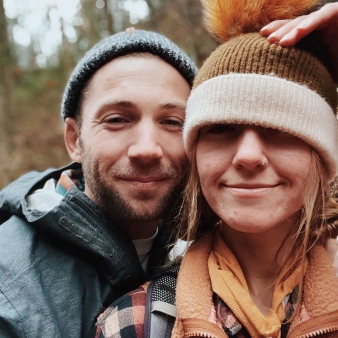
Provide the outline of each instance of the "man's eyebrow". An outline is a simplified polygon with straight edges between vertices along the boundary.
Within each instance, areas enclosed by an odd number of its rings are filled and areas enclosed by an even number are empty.
[[[186,108],[186,104],[180,103],[181,102],[177,102],[173,103],[165,103],[161,104],[161,108],[168,110],[172,110],[177,109],[185,110]]]
[[[124,107],[128,108],[135,107],[135,104],[133,102],[125,100],[115,100],[113,101],[108,102],[104,105],[109,106],[117,106]]]
[[[120,100],[116,99],[118,100],[110,100],[106,102],[99,104],[96,114],[97,116],[108,111],[112,109],[124,108],[131,109],[136,109],[136,105],[132,102],[127,100]]]
[[[132,109],[136,108],[136,106],[133,102],[126,100],[110,100],[112,101],[104,102],[103,102],[100,106],[98,110],[99,113],[106,111],[109,109],[118,108],[116,107],[125,108],[130,108],[128,109],[134,108]]]
[[[136,104],[131,101],[125,100],[113,100],[103,104],[99,109],[98,111],[100,112],[105,111],[108,109],[116,107],[134,109],[138,109],[137,104]],[[177,109],[185,111],[186,107],[186,104],[181,102],[169,102],[165,103],[160,103],[159,107],[164,110],[175,110]]]

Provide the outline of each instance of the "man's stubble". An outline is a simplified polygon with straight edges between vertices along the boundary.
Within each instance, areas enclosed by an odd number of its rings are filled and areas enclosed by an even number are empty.
[[[120,167],[116,165],[111,165],[107,172],[103,171],[98,158],[93,158],[86,150],[83,146],[82,142],[80,142],[82,150],[82,167],[86,185],[90,190],[95,203],[99,206],[101,210],[111,218],[128,222],[145,222],[158,220],[171,217],[173,213],[173,209],[177,206],[181,198],[181,194],[184,183],[184,178],[178,174],[177,169],[170,166],[165,166],[160,163],[146,164],[135,164],[130,163],[127,167]],[[138,192],[134,194],[134,200],[129,201],[127,197],[121,189],[117,187],[112,178],[118,176],[129,177],[143,176],[169,176],[173,177],[172,183],[163,195],[154,198],[153,192]],[[138,202],[143,202],[147,204],[147,208],[143,209],[133,206]]]

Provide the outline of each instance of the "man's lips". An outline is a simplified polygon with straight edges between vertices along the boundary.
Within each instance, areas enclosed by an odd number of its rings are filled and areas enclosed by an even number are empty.
[[[150,189],[157,188],[169,179],[169,177],[118,177],[119,180],[131,186],[136,189]]]
[[[120,179],[126,181],[137,182],[144,183],[155,182],[162,181],[168,179],[168,177],[117,177]]]

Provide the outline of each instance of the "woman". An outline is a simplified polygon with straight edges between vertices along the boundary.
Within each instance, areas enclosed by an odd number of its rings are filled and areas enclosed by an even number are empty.
[[[265,1],[210,1],[204,0],[208,28],[222,43],[204,63],[195,81],[193,90],[188,102],[183,138],[191,164],[191,170],[181,217],[180,237],[193,241],[182,261],[176,288],[176,319],[172,337],[185,337],[338,337],[338,319],[337,240],[338,211],[336,202],[329,194],[329,184],[337,174],[338,160],[338,130],[336,116],[336,85],[333,80],[334,70],[320,39],[312,34],[295,47],[286,49],[268,43],[258,32],[261,27],[277,18],[287,19],[312,11],[316,1],[283,1],[270,5]],[[130,313],[132,321],[116,319],[127,313],[125,304],[134,304],[129,295],[121,299],[99,319],[99,325],[105,330],[123,337],[170,337],[170,320],[155,320],[157,327],[149,334],[150,318],[144,309],[147,285],[131,294],[141,310],[137,315]],[[156,291],[148,291],[153,313],[175,316],[170,288],[174,288],[176,266],[154,283]],[[272,33],[268,27],[265,34]],[[125,328],[130,330],[124,335]]]
[[[320,40],[312,34],[294,48],[284,49],[279,46],[269,44],[254,30],[273,12],[282,8],[271,8],[263,1],[242,4],[223,1],[204,1],[207,27],[222,43],[205,62],[195,80],[193,90],[188,102],[183,138],[192,166],[183,209],[182,229],[186,229],[185,237],[189,240],[195,239],[202,219],[210,228],[192,244],[183,259],[178,278],[176,293],[177,317],[172,337],[338,337],[338,281],[333,264],[337,250],[337,242],[331,239],[337,236],[338,205],[329,194],[329,183],[337,173],[338,157],[338,128],[335,114],[337,101],[336,85],[329,70],[333,70]],[[292,5],[297,14],[311,9],[313,2],[309,1]],[[207,219],[219,219],[215,224]]]

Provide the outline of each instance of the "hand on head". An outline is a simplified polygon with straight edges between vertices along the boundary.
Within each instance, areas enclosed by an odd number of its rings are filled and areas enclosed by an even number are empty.
[[[311,14],[298,17],[293,20],[276,20],[261,29],[261,33],[263,36],[267,36],[267,40],[272,43],[278,43],[283,46],[291,46],[296,44],[301,39],[315,30],[322,30],[325,37],[330,39],[330,42],[333,42],[333,35],[337,36],[335,41],[338,41],[338,3],[327,4],[317,11],[311,13]]]
[[[267,40],[271,43],[276,43],[286,47],[294,45],[307,35],[316,30],[321,30],[324,42],[327,47],[331,57],[335,64],[335,71],[334,76],[336,81],[338,81],[338,11],[338,3],[329,3],[311,14],[298,17],[293,20],[277,20],[272,22],[261,29],[261,34],[267,37]]]

